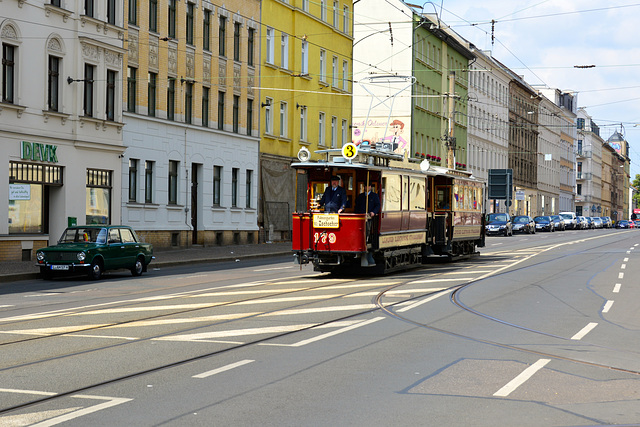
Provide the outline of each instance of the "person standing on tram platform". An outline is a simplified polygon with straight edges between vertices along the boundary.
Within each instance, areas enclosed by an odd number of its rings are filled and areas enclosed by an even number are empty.
[[[381,206],[379,197],[376,193],[372,191],[372,186],[369,184],[366,191],[358,195],[356,199],[355,206],[355,213],[368,213],[368,215],[372,217],[380,213],[380,208]]]
[[[319,202],[319,206],[324,206],[326,213],[341,213],[345,208],[347,201],[346,191],[339,185],[340,178],[336,176],[331,176],[331,185],[327,187],[322,197]]]

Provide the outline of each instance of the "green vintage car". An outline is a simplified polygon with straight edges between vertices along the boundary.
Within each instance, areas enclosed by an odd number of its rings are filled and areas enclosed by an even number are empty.
[[[87,225],[70,227],[65,230],[56,245],[50,246],[37,250],[36,255],[37,263],[43,278],[50,278],[54,272],[75,273],[84,273],[94,280],[99,279],[105,270],[124,269],[129,269],[135,277],[147,271],[147,267],[153,258],[153,245],[146,243],[141,243],[134,230],[128,226],[114,225]]]

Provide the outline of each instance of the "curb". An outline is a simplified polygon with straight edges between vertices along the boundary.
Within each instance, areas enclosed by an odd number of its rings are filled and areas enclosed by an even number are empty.
[[[291,255],[292,251],[285,251],[262,254],[256,254],[232,256],[212,258],[202,258],[190,260],[180,260],[170,261],[152,262],[149,266],[150,270],[155,267],[162,268],[172,267],[184,265],[195,264],[230,262],[237,260],[244,260],[260,258],[273,257]],[[40,272],[30,272],[28,273],[16,273],[0,274],[0,283],[4,283],[25,280],[35,280],[40,278]]]

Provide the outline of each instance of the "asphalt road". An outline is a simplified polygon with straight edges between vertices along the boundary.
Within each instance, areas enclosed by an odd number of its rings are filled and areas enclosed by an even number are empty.
[[[453,264],[440,264],[382,277],[335,277],[292,265],[289,257],[254,261],[242,265],[220,264],[160,269],[138,278],[115,274],[98,283],[78,278],[49,282],[45,287],[29,282],[3,287],[0,308],[0,425],[151,426],[273,425],[282,426],[391,425],[562,426],[640,423],[640,321],[638,317],[640,230],[591,230],[488,238],[480,257]]]

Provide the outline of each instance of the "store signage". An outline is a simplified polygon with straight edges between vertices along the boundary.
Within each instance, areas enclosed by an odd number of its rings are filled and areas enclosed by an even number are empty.
[[[34,143],[26,141],[22,141],[21,146],[21,160],[27,160],[38,161],[56,163],[58,162],[57,153],[56,155],[57,146],[48,144]]]
[[[28,184],[9,184],[9,201],[22,200],[31,200],[31,186]]]

